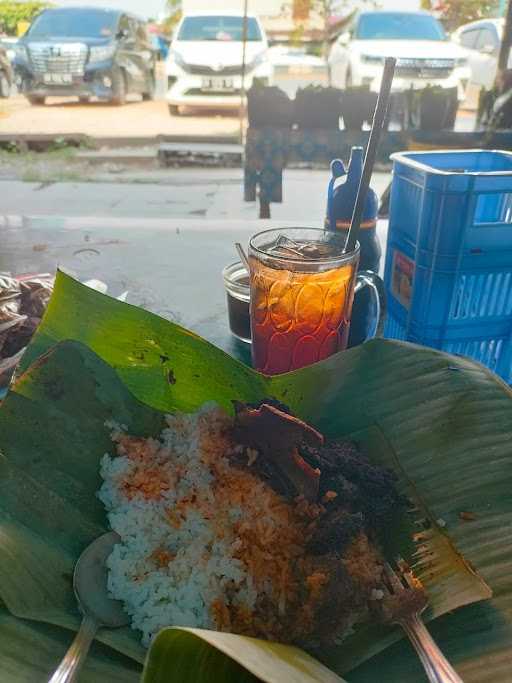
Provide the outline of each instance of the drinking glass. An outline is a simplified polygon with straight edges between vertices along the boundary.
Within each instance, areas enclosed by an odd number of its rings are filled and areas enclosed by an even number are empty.
[[[374,294],[376,317],[370,336],[378,334],[382,328],[383,295],[378,276],[368,271],[357,273],[359,258],[359,244],[351,253],[344,253],[345,235],[337,232],[305,228],[271,229],[251,237],[249,245],[250,281],[250,308],[253,366],[265,374],[278,374],[297,369],[326,358],[347,346],[354,292],[368,285]]]

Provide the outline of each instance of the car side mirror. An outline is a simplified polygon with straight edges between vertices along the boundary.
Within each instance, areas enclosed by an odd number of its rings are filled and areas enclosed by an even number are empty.
[[[480,52],[484,54],[492,55],[494,54],[496,50],[495,46],[491,44],[486,44],[488,45],[485,45],[480,48]]]
[[[349,32],[345,32],[340,35],[338,39],[338,43],[343,46],[347,46],[349,44],[350,40],[350,34]]]

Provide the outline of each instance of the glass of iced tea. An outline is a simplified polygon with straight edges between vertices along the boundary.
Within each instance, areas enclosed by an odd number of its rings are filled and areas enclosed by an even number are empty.
[[[251,238],[249,245],[250,281],[250,309],[253,365],[258,370],[269,375],[282,373],[297,369],[326,358],[347,347],[351,311],[355,290],[365,286],[372,287],[375,297],[376,320],[374,334],[381,326],[380,288],[373,282],[372,273],[357,273],[359,258],[359,244],[351,253],[344,253],[345,235],[339,232],[302,228],[268,230],[257,234]]]

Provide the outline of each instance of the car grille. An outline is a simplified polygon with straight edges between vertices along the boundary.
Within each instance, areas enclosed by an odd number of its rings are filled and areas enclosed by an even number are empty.
[[[197,75],[212,76],[241,75],[242,68],[241,65],[235,65],[223,67],[219,67],[217,70],[207,65],[195,65],[187,64],[186,70],[191,74]]]
[[[28,51],[33,68],[35,73],[63,73],[75,75],[83,75],[87,58],[88,51],[85,44],[34,44],[28,46]]]
[[[420,59],[412,58],[410,59],[398,58],[396,68],[396,75],[400,77],[444,79],[450,76],[455,66],[455,60],[451,59],[435,59],[431,58],[425,59]]]

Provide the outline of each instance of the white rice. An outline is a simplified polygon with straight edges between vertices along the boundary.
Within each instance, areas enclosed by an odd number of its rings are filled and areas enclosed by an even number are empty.
[[[98,494],[106,508],[110,525],[122,538],[108,560],[108,586],[112,597],[122,600],[132,620],[132,626],[142,632],[142,643],[147,646],[155,634],[164,626],[173,625],[208,628],[215,628],[211,607],[213,600],[224,599],[227,584],[235,588],[235,601],[252,610],[257,596],[251,577],[243,563],[233,555],[237,548],[238,539],[228,523],[222,535],[204,512],[210,505],[214,518],[218,512],[218,504],[211,487],[213,477],[201,446],[201,435],[222,431],[231,421],[216,405],[209,404],[191,415],[182,414],[166,416],[168,427],[162,433],[160,440],[149,441],[150,456],[141,464],[123,455],[104,455],[101,462],[101,475],[104,481]],[[134,479],[142,469],[146,473],[153,468],[165,473],[172,485],[160,493],[156,500],[148,500],[137,492],[129,498],[126,494],[126,483]],[[169,513],[178,501],[196,496],[202,505],[185,507],[177,527],[169,523]],[[173,558],[162,566],[154,560],[154,554],[164,550]],[[226,512],[232,522],[243,515],[240,508],[232,508]],[[114,439],[118,439],[124,429],[110,423]]]

